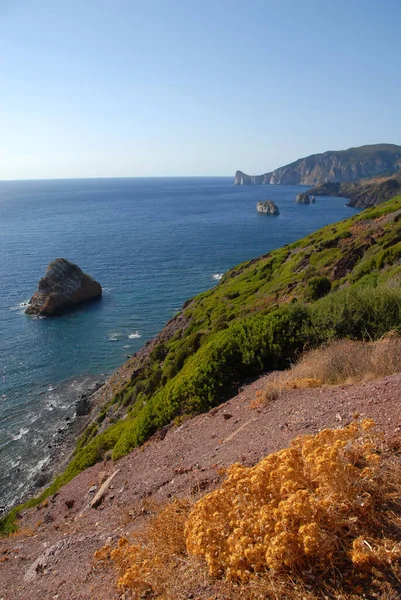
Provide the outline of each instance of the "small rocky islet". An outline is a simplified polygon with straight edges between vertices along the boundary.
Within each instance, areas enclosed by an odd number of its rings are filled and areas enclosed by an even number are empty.
[[[315,203],[315,197],[314,195],[310,195],[307,193],[299,193],[296,198],[296,202],[299,204],[311,204]]]
[[[59,314],[68,309],[73,307],[78,304],[98,298],[102,295],[102,288],[100,284],[88,274],[84,273],[80,267],[64,258],[57,258],[48,265],[45,276],[40,279],[37,290],[32,297],[25,311],[26,315],[41,316],[51,316]]]
[[[278,215],[280,214],[279,209],[276,204],[272,201],[270,200],[266,200],[268,201],[261,201],[257,203],[256,208],[257,212],[261,214]]]

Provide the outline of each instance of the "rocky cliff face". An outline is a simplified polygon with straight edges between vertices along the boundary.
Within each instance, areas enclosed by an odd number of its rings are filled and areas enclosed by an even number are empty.
[[[63,258],[57,258],[49,264],[45,275],[39,282],[38,289],[32,297],[25,314],[47,316],[56,314],[79,303],[96,298],[101,296],[102,292],[101,285],[91,277],[85,273],[76,265]]]
[[[334,196],[347,198],[349,201],[347,205],[360,208],[365,208],[379,204],[388,200],[398,194],[401,194],[401,170],[396,173],[388,177],[376,177],[352,182],[334,183],[326,183],[320,184],[313,188],[308,190],[307,194],[314,194],[320,196]]]
[[[392,174],[401,168],[401,146],[389,144],[379,144],[358,147],[342,151],[330,151],[300,159],[290,164],[267,173],[256,176],[247,175],[241,171],[237,171],[234,180],[235,185],[270,184],[305,185],[315,185],[327,182],[339,182],[352,181],[366,177],[370,177],[381,174]]]

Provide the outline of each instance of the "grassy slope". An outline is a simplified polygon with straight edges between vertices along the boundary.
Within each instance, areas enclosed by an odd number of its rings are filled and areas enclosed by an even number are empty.
[[[63,475],[59,476],[40,498],[32,500],[27,505],[32,505],[54,492],[78,473],[101,459],[105,452],[111,450],[116,460],[172,421],[196,414],[224,401],[246,378],[270,369],[285,368],[293,358],[307,346],[318,345],[333,338],[375,339],[401,323],[401,195],[388,202],[345,221],[324,228],[292,244],[240,265],[228,272],[217,286],[187,302],[180,314],[151,344],[140,360],[132,360],[132,377],[117,393],[79,440],[75,454]],[[15,516],[14,511],[2,525],[6,531]]]

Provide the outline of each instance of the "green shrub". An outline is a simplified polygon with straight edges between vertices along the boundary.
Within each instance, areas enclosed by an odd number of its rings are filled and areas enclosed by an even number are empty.
[[[330,280],[326,277],[322,276],[315,276],[308,280],[305,292],[305,296],[306,300],[311,301],[317,300],[323,297],[329,293],[331,289],[331,284]]]
[[[392,330],[400,327],[401,321],[401,287],[389,288],[384,286],[376,287],[354,285],[331,294],[311,305],[311,320],[320,342],[336,338],[347,338],[365,340],[377,339]]]

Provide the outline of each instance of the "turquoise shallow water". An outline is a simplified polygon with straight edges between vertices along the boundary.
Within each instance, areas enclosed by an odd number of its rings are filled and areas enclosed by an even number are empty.
[[[101,179],[46,181],[0,182],[0,503],[7,504],[20,495],[47,459],[49,444],[66,418],[73,414],[72,398],[83,386],[81,375],[107,374],[158,332],[188,298],[216,284],[219,275],[238,263],[295,240],[324,225],[350,216],[357,211],[346,207],[344,199],[318,198],[316,205],[300,206],[294,202],[297,192],[307,189],[301,186],[233,187],[233,178],[141,178],[137,179]],[[49,262],[57,257],[65,257],[78,264],[102,284],[105,292],[101,301],[54,319],[36,319],[25,317],[21,304],[32,295]],[[256,203],[269,197],[278,204],[281,214],[277,217],[258,215],[255,210]]]

